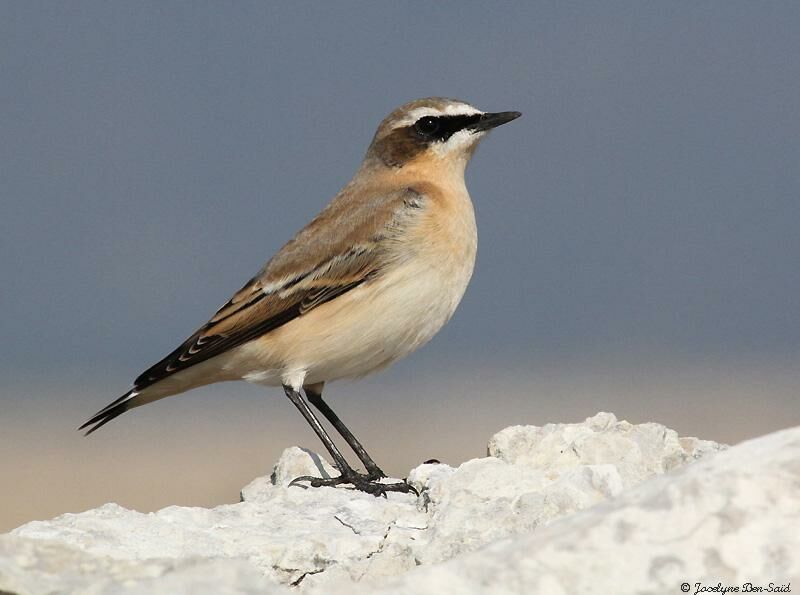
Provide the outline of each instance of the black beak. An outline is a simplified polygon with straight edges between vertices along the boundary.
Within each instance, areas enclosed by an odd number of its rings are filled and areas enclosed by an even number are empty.
[[[516,111],[507,111],[509,112],[485,113],[481,115],[479,120],[468,128],[476,132],[483,131],[487,131],[520,117],[522,114]]]

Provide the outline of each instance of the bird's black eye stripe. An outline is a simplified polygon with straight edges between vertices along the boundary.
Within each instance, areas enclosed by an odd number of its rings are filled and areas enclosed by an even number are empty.
[[[438,116],[425,116],[421,118],[414,123],[413,128],[416,134],[424,139],[431,141],[445,141],[458,131],[475,124],[480,120],[481,114],[476,114],[472,115]]]

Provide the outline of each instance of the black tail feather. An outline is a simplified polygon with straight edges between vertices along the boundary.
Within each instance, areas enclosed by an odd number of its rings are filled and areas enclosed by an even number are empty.
[[[77,429],[82,430],[90,426],[94,426],[85,431],[84,437],[89,435],[131,408],[130,400],[138,394],[135,390],[131,390],[99,411]]]

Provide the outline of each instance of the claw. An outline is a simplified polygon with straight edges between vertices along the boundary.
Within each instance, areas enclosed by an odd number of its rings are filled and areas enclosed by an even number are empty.
[[[302,486],[301,482],[308,481],[310,486],[313,485],[314,480],[320,479],[312,476],[300,476],[295,478],[289,483],[287,487],[292,487],[296,486],[305,489],[308,487],[303,485]]]
[[[301,476],[294,479],[289,483],[289,487],[296,486],[305,488],[310,487],[314,488],[321,487],[334,487],[343,484],[350,484],[356,490],[371,494],[377,497],[382,496],[387,499],[387,492],[413,493],[415,496],[419,496],[419,492],[405,481],[398,483],[385,484],[377,481],[372,477],[368,475],[364,475],[354,472],[350,472],[331,478],[322,478],[310,476]],[[302,485],[302,482],[308,482],[308,486]]]

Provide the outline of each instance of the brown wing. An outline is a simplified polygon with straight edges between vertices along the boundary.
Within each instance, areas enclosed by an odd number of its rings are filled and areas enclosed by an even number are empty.
[[[165,358],[147,370],[136,379],[133,389],[141,390],[171,375],[270,332],[314,308],[337,297],[375,277],[390,261],[390,245],[415,218],[415,213],[424,205],[425,197],[409,187],[387,194],[367,197],[346,189],[317,217],[278,252],[267,265],[227,302],[208,322]]]

